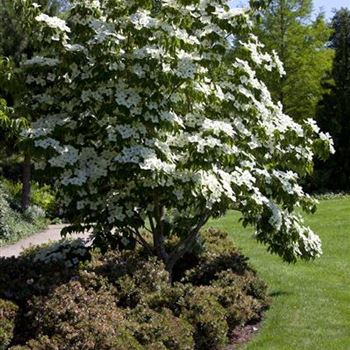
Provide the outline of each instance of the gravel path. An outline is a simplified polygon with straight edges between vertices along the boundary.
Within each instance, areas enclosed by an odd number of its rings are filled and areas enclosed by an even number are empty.
[[[25,248],[45,243],[52,241],[56,241],[61,239],[60,233],[64,225],[50,225],[46,230],[38,233],[29,237],[25,238],[14,244],[8,246],[0,247],[0,257],[18,256],[21,251]],[[80,237],[82,238],[87,237],[87,234],[75,234],[71,237],[76,238]]]

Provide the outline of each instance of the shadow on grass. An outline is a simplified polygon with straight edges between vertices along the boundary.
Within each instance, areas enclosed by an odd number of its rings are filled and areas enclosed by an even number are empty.
[[[290,292],[285,291],[281,290],[277,290],[275,291],[271,291],[269,294],[270,297],[275,298],[283,296],[289,296],[293,294]]]

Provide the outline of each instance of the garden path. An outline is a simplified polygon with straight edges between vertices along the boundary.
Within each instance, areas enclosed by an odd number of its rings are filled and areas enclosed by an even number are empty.
[[[51,241],[56,241],[61,239],[60,233],[62,229],[65,225],[49,225],[49,227],[45,230],[29,237],[27,237],[12,245],[5,246],[0,248],[0,257],[18,256],[22,250],[28,247],[50,242]],[[88,236],[85,234],[75,234],[71,237],[77,238],[80,237],[82,238]]]

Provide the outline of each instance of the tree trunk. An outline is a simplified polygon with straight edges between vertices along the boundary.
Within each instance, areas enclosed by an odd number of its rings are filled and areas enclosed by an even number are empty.
[[[25,152],[23,165],[22,180],[22,194],[21,203],[22,211],[24,211],[29,208],[30,202],[31,182],[31,156],[29,152]]]

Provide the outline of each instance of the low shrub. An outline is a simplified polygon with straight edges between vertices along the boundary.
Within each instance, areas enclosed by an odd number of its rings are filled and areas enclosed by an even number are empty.
[[[119,305],[125,307],[134,307],[141,302],[142,302],[145,297],[151,293],[157,292],[162,293],[168,286],[169,276],[164,267],[163,263],[153,257],[145,261],[140,261],[134,266],[134,270],[132,274],[126,274],[122,276],[114,282],[117,287],[119,295]]]
[[[108,291],[102,288],[97,292],[91,289],[87,289],[83,288],[79,281],[72,281],[57,288],[51,295],[44,298],[40,297],[36,297],[30,306],[31,312],[28,317],[28,323],[32,328],[33,336],[48,335],[56,335],[55,341],[60,343],[59,349],[64,350],[99,349],[103,350],[118,349],[132,349],[140,348],[137,342],[127,328],[127,323],[122,312],[116,305],[115,296]]]
[[[194,327],[194,331],[195,349],[201,350],[210,349],[214,350],[218,349],[226,344],[228,340],[227,335],[229,330],[226,318],[227,316],[226,312],[223,306],[218,302],[216,297],[221,291],[212,287],[202,287],[192,288],[187,295],[183,298],[182,305],[183,309],[182,314]]]
[[[262,313],[266,306],[266,303],[263,303],[245,292],[245,284],[247,281],[244,277],[235,275],[231,271],[221,272],[218,278],[212,285],[221,293],[216,293],[216,297],[221,306],[225,308],[228,325],[232,329],[237,326],[243,325],[249,321],[257,320],[261,318]]]
[[[46,295],[53,291],[57,286],[68,282],[77,274],[76,267],[69,268],[62,262],[44,264],[38,261],[34,261],[32,256],[21,256],[18,258],[0,258],[0,297],[6,298],[15,301],[18,305],[23,306],[26,304],[27,300],[36,295]]]
[[[38,249],[31,251],[30,249],[23,254],[30,256],[32,253],[34,262],[41,262],[45,264],[54,263],[59,263],[64,264],[67,268],[73,267],[77,265],[82,261],[90,260],[91,256],[90,253],[90,249],[86,247],[86,243],[83,239],[80,238],[76,239],[61,239],[61,240],[51,244],[43,245]]]
[[[259,320],[269,303],[266,286],[245,258],[221,231],[211,229],[203,232],[202,249],[196,249],[188,263],[184,262],[178,272],[178,280],[169,285],[169,276],[162,262],[150,256],[142,248],[135,251],[109,251],[105,254],[85,247],[82,241],[65,241],[26,250],[19,258],[0,259],[0,298],[6,298],[16,303],[19,307],[12,349],[20,350],[55,349],[68,349],[165,350],[210,350],[219,349],[228,342],[228,335],[238,326]],[[227,243],[220,243],[223,238]]]
[[[43,218],[45,218],[45,210],[40,207],[36,205],[31,205],[23,212],[24,217],[28,222],[35,223]]]
[[[11,214],[11,210],[8,203],[6,194],[2,187],[0,185],[0,243],[9,239],[13,233],[13,229],[11,228],[9,224],[8,219]]]
[[[18,310],[18,306],[12,302],[0,298],[0,350],[5,350],[10,343],[12,339],[15,326],[15,322],[17,315]]]
[[[15,210],[11,205],[11,196],[5,189],[2,182],[0,184],[0,246],[15,242],[22,238],[33,234],[46,227],[48,223],[44,212],[41,208],[33,206],[28,208],[28,210],[24,213]]]
[[[165,308],[171,310],[175,316],[179,317],[181,315],[183,308],[183,298],[189,291],[193,286],[189,284],[185,284],[177,282],[170,286],[169,286],[160,292],[158,292],[147,294],[143,300],[145,304],[146,304],[151,308],[157,311],[160,311]]]
[[[128,314],[128,318],[131,322],[134,336],[145,349],[189,350],[194,349],[193,326],[182,317],[175,317],[171,311],[171,310],[164,308],[158,312],[157,312],[146,306],[140,305],[132,309]]]

